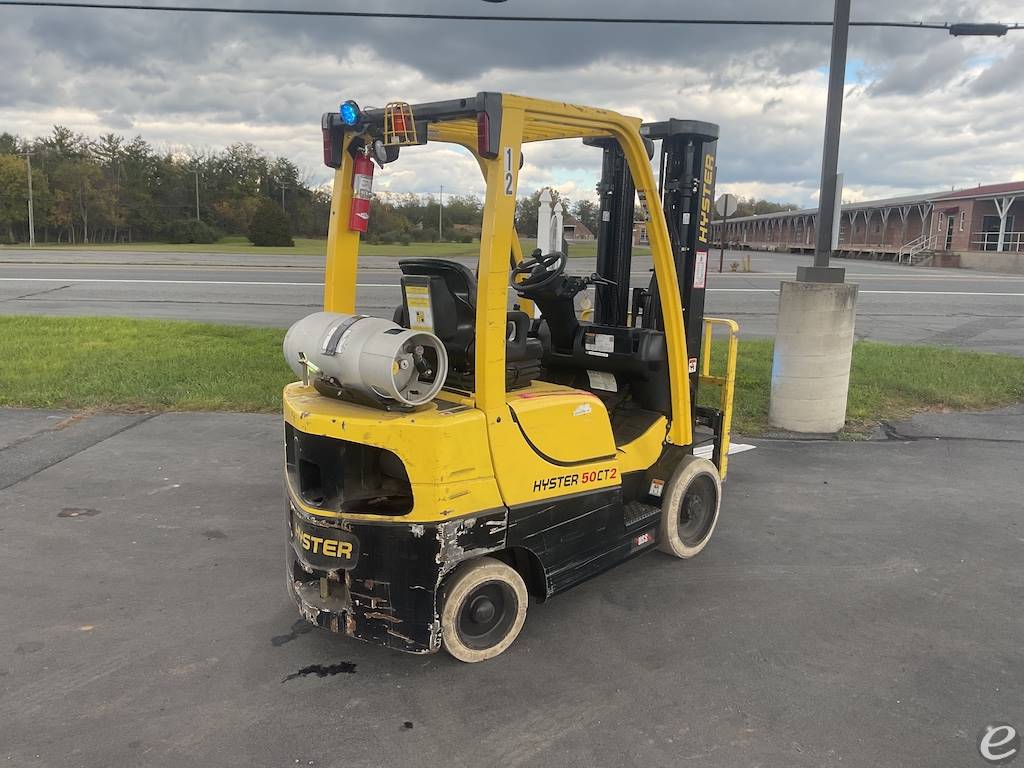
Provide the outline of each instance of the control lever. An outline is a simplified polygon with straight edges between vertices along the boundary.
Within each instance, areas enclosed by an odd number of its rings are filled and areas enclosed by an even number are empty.
[[[587,281],[591,284],[598,285],[617,286],[617,282],[604,277],[595,272],[591,274]]]

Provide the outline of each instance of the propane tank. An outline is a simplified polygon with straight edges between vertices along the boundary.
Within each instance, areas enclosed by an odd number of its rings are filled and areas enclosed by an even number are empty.
[[[368,156],[362,152],[357,152],[354,157],[352,198],[350,207],[349,230],[367,233],[368,225],[374,168],[372,162]]]
[[[431,333],[405,329],[388,320],[360,315],[318,312],[299,320],[287,332],[283,345],[286,362],[296,374],[304,379],[309,375],[319,392],[337,398],[388,409],[408,410],[429,402],[442,389],[448,370],[447,353],[441,341]]]

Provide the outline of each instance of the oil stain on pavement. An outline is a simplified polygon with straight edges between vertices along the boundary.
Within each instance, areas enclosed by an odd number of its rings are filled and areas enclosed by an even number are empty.
[[[298,638],[301,635],[311,632],[315,628],[312,624],[304,619],[299,619],[292,624],[290,632],[286,634],[275,636],[271,639],[271,644],[276,647],[279,647]]]
[[[339,663],[326,666],[317,664],[308,666],[301,669],[297,672],[286,676],[282,681],[282,683],[304,676],[314,675],[321,678],[335,675],[340,673],[349,674],[355,674],[356,668],[356,664],[348,662],[339,662]]]

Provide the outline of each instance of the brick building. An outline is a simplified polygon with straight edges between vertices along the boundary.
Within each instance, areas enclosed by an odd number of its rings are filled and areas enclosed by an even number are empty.
[[[969,251],[1000,252],[1024,252],[1024,182],[1015,182],[952,192],[933,199],[933,228],[939,249],[957,252]]]
[[[595,239],[594,233],[581,221],[571,214],[565,213],[563,217],[563,237],[566,241],[573,242],[590,241]]]
[[[968,189],[861,202],[843,205],[840,217],[838,255],[896,260],[906,263],[946,264],[1024,272],[1024,181],[980,186]],[[725,238],[730,247],[800,252],[814,252],[818,209],[806,209],[732,219],[726,225]],[[717,243],[722,238],[722,221],[713,223],[713,236]]]

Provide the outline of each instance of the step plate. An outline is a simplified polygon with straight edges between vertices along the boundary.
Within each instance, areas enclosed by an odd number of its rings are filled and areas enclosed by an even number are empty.
[[[660,511],[659,507],[646,504],[637,500],[633,500],[624,505],[623,511],[625,527],[629,529],[649,521],[659,515]]]

